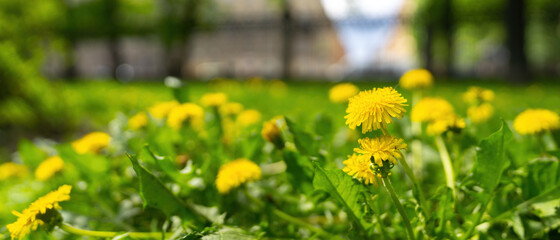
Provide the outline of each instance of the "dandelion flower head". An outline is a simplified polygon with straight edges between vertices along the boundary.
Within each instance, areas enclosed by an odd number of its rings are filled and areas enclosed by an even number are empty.
[[[176,101],[170,101],[166,102],[158,103],[149,108],[148,111],[151,116],[157,119],[161,119],[165,118],[170,111],[175,107],[179,105],[180,104]]]
[[[76,152],[80,154],[89,153],[98,153],[102,149],[108,146],[111,138],[107,133],[99,132],[92,132],[73,142],[72,141],[72,146]]]
[[[239,114],[242,110],[243,112],[243,105],[239,103],[231,102],[227,103],[224,103],[226,104],[220,106],[219,111],[221,115],[226,116]]]
[[[489,102],[493,100],[495,95],[493,91],[488,89],[475,86],[471,86],[463,95],[463,100],[467,103],[473,104],[485,102]]]
[[[447,131],[449,131],[458,132],[466,126],[465,119],[461,118],[454,114],[451,114],[447,116],[446,117],[440,118],[429,123],[426,130],[428,134],[434,136],[439,135]]]
[[[415,90],[427,88],[433,85],[433,77],[431,73],[427,70],[425,69],[415,69],[413,70],[408,71],[400,78],[399,83],[399,85],[403,88],[409,90]]]
[[[494,112],[494,109],[492,105],[488,103],[484,103],[482,104],[477,106],[473,106],[469,107],[467,111],[467,115],[472,122],[475,123],[481,123],[486,121],[491,118]]]
[[[277,140],[280,136],[280,129],[277,124],[279,123],[277,122],[283,119],[283,117],[282,116],[278,116],[276,117],[263,123],[263,127],[261,131],[262,138],[269,142],[273,142]]]
[[[359,139],[360,148],[354,148],[354,152],[362,155],[358,156],[368,161],[373,161],[379,166],[383,166],[383,161],[388,161],[396,165],[397,163],[397,159],[402,159],[402,154],[400,150],[405,149],[407,145],[403,142],[404,140],[396,137],[387,135],[384,135],[377,138],[369,138]]]
[[[27,176],[28,172],[28,170],[26,166],[12,162],[5,162],[7,163],[0,164],[0,180],[5,180],[13,177],[14,178],[19,178]]]
[[[173,108],[169,113],[166,121],[167,125],[177,130],[182,127],[184,121],[190,121],[191,124],[196,127],[200,127],[203,125],[204,117],[204,112],[203,108],[196,104],[192,103],[184,103]]]
[[[411,113],[411,120],[417,122],[427,122],[432,121],[446,117],[455,113],[452,106],[449,102],[442,98],[432,97],[427,97],[422,99],[412,108]]]
[[[201,104],[208,107],[217,107],[222,105],[226,103],[228,99],[227,100],[227,95],[223,93],[207,93],[202,96],[200,100]]]
[[[359,180],[363,182],[363,183],[367,185],[372,184],[377,188],[377,181],[376,174],[373,172],[371,160],[362,157],[361,159],[358,155],[354,154],[342,163],[345,165],[343,171],[354,178]]]
[[[147,125],[148,121],[148,117],[146,113],[144,112],[140,112],[136,114],[129,119],[128,124],[129,128],[133,130],[137,130]]]
[[[329,91],[329,98],[331,102],[338,103],[342,103],[347,102],[349,98],[355,96],[359,91],[358,87],[353,84],[349,83],[341,83],[332,87]]]
[[[238,187],[242,184],[247,182],[251,182],[260,179],[262,174],[260,167],[256,164],[249,160],[244,158],[241,158],[225,164],[220,167],[217,177],[216,181],[216,185],[218,190],[221,194],[225,194],[229,192],[233,189]]]
[[[542,132],[555,130],[560,128],[560,119],[558,114],[549,110],[543,109],[528,109],[521,113],[514,119],[513,126],[515,130],[519,133],[524,135],[531,134],[537,134]]]
[[[392,123],[394,118],[402,118],[404,114],[407,100],[399,93],[391,87],[386,87],[384,88],[374,88],[373,90],[361,91],[355,96],[349,99],[348,109],[346,110],[347,114],[345,117],[346,123],[351,129],[355,129],[356,127],[361,125],[362,129],[362,133],[379,129],[386,128],[387,124]]]
[[[64,168],[64,162],[60,156],[54,156],[49,158],[48,158],[42,162],[40,164],[35,171],[35,176],[37,180],[41,181],[45,181],[49,179],[57,173],[63,170]]]
[[[11,239],[20,239],[24,237],[32,231],[37,229],[37,227],[45,224],[43,217],[48,210],[57,210],[61,209],[59,203],[70,199],[71,185],[63,185],[57,189],[38,199],[34,202],[26,209],[20,213],[15,211],[11,212],[19,218],[14,223],[7,225],[7,228],[11,234]]]
[[[259,111],[252,109],[248,109],[250,110],[245,110],[240,113],[237,117],[237,119],[236,121],[242,126],[249,126],[257,123],[261,121],[261,115]]]

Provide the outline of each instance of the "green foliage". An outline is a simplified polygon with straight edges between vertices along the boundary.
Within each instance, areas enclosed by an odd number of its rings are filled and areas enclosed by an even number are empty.
[[[371,227],[371,223],[365,220],[364,206],[365,202],[361,197],[371,197],[367,188],[363,184],[358,184],[351,177],[340,170],[324,170],[320,165],[315,164],[316,169],[314,178],[313,179],[313,185],[316,190],[321,190],[326,192],[340,203],[356,225],[356,226],[363,234],[367,234],[367,232]]]
[[[280,150],[261,138],[262,121],[249,126],[238,125],[235,116],[222,116],[212,108],[205,108],[204,126],[198,130],[185,123],[179,131],[166,125],[166,119],[149,118],[146,126],[133,130],[127,126],[127,116],[146,110],[154,103],[181,97],[168,88],[146,83],[124,84],[110,83],[59,84],[63,96],[77,96],[71,106],[85,116],[103,115],[95,121],[101,122],[122,111],[106,128],[111,137],[110,145],[97,152],[79,154],[71,147],[72,138],[57,142],[43,139],[19,141],[18,152],[12,159],[28,168],[28,175],[6,179],[0,182],[0,225],[15,221],[10,210],[22,211],[32,201],[63,184],[72,184],[71,200],[62,203],[64,222],[80,228],[118,232],[125,239],[135,232],[155,232],[158,236],[163,232],[170,239],[406,239],[405,220],[393,204],[387,192],[364,184],[340,169],[346,167],[343,163],[358,145],[357,139],[364,136],[344,126],[344,106],[328,103],[326,87],[311,84],[291,85],[285,96],[265,101],[271,92],[265,83],[258,89],[250,89],[241,84],[224,90],[231,101],[242,103],[245,109],[261,110],[263,121],[281,113],[288,116],[280,131],[286,146]],[[560,179],[559,152],[553,148],[554,137],[547,139],[548,148],[538,148],[539,138],[517,135],[508,128],[508,121],[497,127],[499,116],[511,120],[523,104],[539,104],[538,100],[510,98],[515,95],[527,95],[524,89],[513,88],[497,94],[495,119],[483,126],[469,124],[460,134],[446,136],[445,140],[456,176],[456,193],[447,187],[442,168],[432,136],[418,136],[413,139],[422,142],[424,164],[421,171],[405,152],[413,171],[419,170],[417,187],[401,161],[391,171],[390,179],[403,211],[407,215],[417,239],[556,239],[556,233],[560,226]],[[238,158],[247,158],[260,167],[261,177],[235,186],[227,193],[219,193],[216,180],[223,165]],[[64,169],[43,182],[38,181],[33,173],[45,158],[58,155],[64,160]],[[437,86],[434,91],[456,104],[458,113],[464,112],[466,106],[459,104],[461,87]],[[412,142],[409,119],[402,119],[388,131],[401,134],[407,144]],[[189,84],[189,102],[197,103],[210,86],[200,83]],[[35,231],[31,238],[56,238],[61,233],[57,229],[53,235]],[[554,92],[558,86],[548,86],[542,90]],[[7,238],[7,230],[0,230],[0,238]],[[544,101],[543,107],[553,108],[555,104]],[[418,194],[422,192],[427,199],[423,204]],[[77,239],[81,237],[69,234],[64,238]],[[243,167],[237,174],[247,172]],[[227,179],[232,180],[236,175],[229,175]],[[515,104],[515,110],[506,107]],[[557,99],[551,93],[549,99]]]
[[[163,211],[169,217],[177,214],[185,217],[191,213],[186,210],[185,204],[166,188],[160,180],[143,167],[140,164],[134,156],[129,156],[134,169],[139,179],[139,192],[144,203],[144,207],[150,206]]]
[[[493,193],[495,187],[496,187],[500,180],[502,173],[509,163],[509,159],[506,158],[505,153],[505,149],[512,135],[511,132],[504,121],[500,130],[481,141],[474,166],[473,167],[473,180],[480,184],[480,186],[484,189],[485,193],[489,195]]]

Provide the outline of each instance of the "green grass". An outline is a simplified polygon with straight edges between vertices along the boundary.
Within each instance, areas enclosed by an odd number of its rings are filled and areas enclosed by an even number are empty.
[[[84,127],[97,129],[102,128],[120,112],[129,115],[145,109],[154,103],[173,99],[172,90],[160,82],[137,82],[122,84],[110,81],[86,81],[75,83],[58,82],[56,87],[61,90],[65,98],[69,102]],[[230,100],[242,103],[245,107],[258,109],[267,118],[282,114],[288,115],[300,121],[310,120],[318,113],[325,113],[332,116],[336,116],[345,111],[345,106],[341,104],[333,104],[328,99],[328,90],[334,83],[310,82],[289,82],[285,91],[271,89],[264,85],[248,85],[241,82],[229,86],[219,87],[213,87],[204,82],[187,82],[192,101],[198,101],[201,95],[207,91],[222,91],[228,94]],[[446,82],[437,82],[433,88],[427,92],[424,96],[437,96],[445,98],[451,102],[459,115],[465,116],[467,106],[462,100],[462,93],[466,91],[470,85],[480,86],[491,89],[497,94],[493,103],[497,116],[510,120],[526,108],[546,108],[560,113],[560,84],[549,82],[535,83],[529,86],[517,85],[512,85],[502,82],[474,81],[448,81]],[[381,86],[395,86],[406,98],[410,100],[410,93],[397,87],[395,82],[358,82],[359,89],[368,89]],[[338,126],[343,124],[343,119],[334,118],[335,122]],[[500,125],[498,120],[491,125],[496,128]],[[246,91],[248,87],[255,91]]]

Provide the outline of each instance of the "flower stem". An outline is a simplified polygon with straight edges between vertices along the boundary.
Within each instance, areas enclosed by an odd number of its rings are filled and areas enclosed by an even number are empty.
[[[411,224],[409,219],[405,212],[404,208],[401,204],[397,195],[393,188],[393,187],[388,177],[382,177],[382,182],[385,187],[387,191],[391,197],[393,203],[397,209],[399,213],[403,219],[403,221],[405,224],[409,240],[415,240],[414,232],[413,232]]]
[[[430,214],[428,210],[428,206],[421,187],[420,186],[419,182],[414,173],[408,164],[403,153],[403,158],[399,161],[405,172],[412,183],[415,194],[418,198],[419,203],[422,209],[422,212],[426,218],[429,218],[431,214]]]
[[[102,231],[84,230],[73,227],[63,222],[60,226],[61,229],[69,233],[85,236],[91,237],[104,238],[110,238],[115,237],[122,234],[128,234],[132,238],[150,238],[154,239],[156,238],[160,238],[166,234],[166,233],[158,232],[120,232]],[[167,233],[167,234],[171,234],[172,233]]]
[[[415,173],[419,176],[422,171],[423,166],[422,155],[422,143],[419,139],[422,134],[422,127],[420,122],[416,122],[411,120],[411,130],[413,135],[415,139],[411,142],[411,148],[413,156],[413,164]],[[412,92],[412,106],[415,106],[420,100],[422,96],[422,92],[417,90]]]
[[[453,195],[455,199],[456,194],[455,185],[455,180],[453,168],[452,166],[450,157],[444,142],[440,134],[435,139],[439,154],[442,161],[443,166],[446,177],[446,182],[448,187],[452,189]]]

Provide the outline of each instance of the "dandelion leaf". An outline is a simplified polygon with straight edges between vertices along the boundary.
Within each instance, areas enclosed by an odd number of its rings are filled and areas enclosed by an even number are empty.
[[[501,128],[496,132],[481,141],[479,148],[476,154],[477,158],[473,167],[473,178],[484,190],[487,195],[491,194],[499,182],[503,172],[509,163],[508,159],[505,155],[505,148],[512,135],[512,133],[505,122],[503,122]]]
[[[316,144],[317,143],[313,136],[309,133],[301,129],[289,118],[285,117],[286,123],[290,132],[293,134],[294,139],[294,143],[296,147],[302,154],[307,155],[314,156],[318,155],[318,148]]]
[[[139,180],[139,193],[143,201],[144,207],[149,206],[161,210],[169,217],[174,215],[178,215],[184,218],[193,218],[193,214],[187,211],[187,206],[180,200],[169,190],[165,186],[160,180],[142,166],[141,166],[136,157],[128,155]]]
[[[344,208],[347,213],[354,221],[359,229],[365,234],[371,227],[371,222],[365,220],[364,203],[360,199],[361,194],[368,191],[365,186],[357,182],[350,176],[346,174],[340,169],[332,170],[326,170],[317,164],[315,162],[315,174],[313,180],[313,185],[316,190],[321,190],[329,193],[331,197],[335,198]]]

